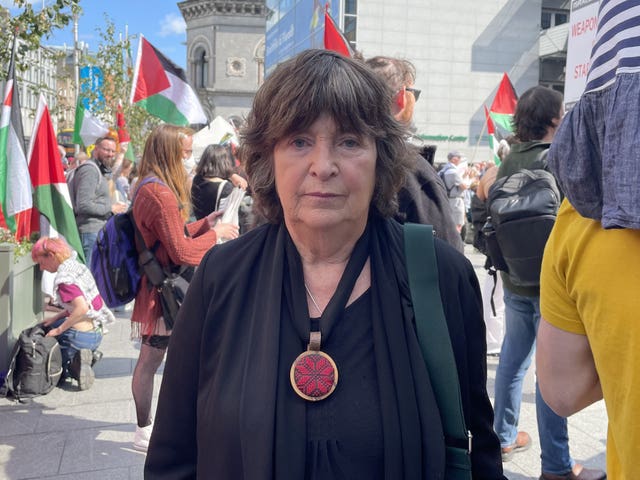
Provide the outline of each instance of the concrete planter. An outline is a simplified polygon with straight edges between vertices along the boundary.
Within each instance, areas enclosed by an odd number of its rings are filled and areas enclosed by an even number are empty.
[[[9,356],[17,338],[22,330],[35,324],[42,319],[43,303],[41,289],[41,273],[39,268],[31,259],[29,253],[16,259],[14,255],[15,244],[0,244],[0,377],[3,378],[8,368]]]

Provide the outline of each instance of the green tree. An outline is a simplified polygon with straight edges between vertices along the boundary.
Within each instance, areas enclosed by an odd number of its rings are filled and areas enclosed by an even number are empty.
[[[122,103],[123,111],[131,138],[131,144],[138,155],[142,154],[142,148],[148,134],[155,125],[160,124],[160,120],[150,115],[143,109],[135,105],[130,105],[129,101],[132,84],[133,68],[130,56],[132,38],[128,38],[117,30],[112,19],[105,12],[104,17],[104,27],[96,29],[100,38],[97,50],[93,54],[85,56],[81,62],[81,66],[90,65],[99,67],[102,71],[104,82],[102,89],[104,104],[98,107],[99,111],[93,112],[109,125],[115,128],[115,122],[118,103]],[[94,102],[97,98],[89,96],[89,101]]]
[[[48,39],[55,30],[61,29],[68,25],[73,18],[74,13],[80,13],[79,0],[56,0],[49,5],[36,11],[28,0],[13,0],[14,4],[21,12],[12,16],[8,9],[0,7],[0,66],[8,65],[10,58],[14,35],[17,34],[20,41],[16,57],[16,68],[20,71],[25,71],[28,66],[25,60],[26,51],[34,51],[38,49],[43,39]],[[6,73],[6,68],[1,68],[0,73],[0,80],[4,80]]]

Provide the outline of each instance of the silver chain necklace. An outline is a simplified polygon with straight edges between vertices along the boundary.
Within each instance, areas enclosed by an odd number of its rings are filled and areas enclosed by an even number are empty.
[[[307,293],[312,301],[313,304],[317,310],[320,315],[323,313],[315,299],[305,281],[304,285]]]

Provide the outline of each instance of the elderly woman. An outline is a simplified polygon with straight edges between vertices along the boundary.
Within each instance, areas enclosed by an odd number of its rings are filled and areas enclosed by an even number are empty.
[[[91,388],[95,377],[92,368],[95,359],[101,358],[101,354],[96,351],[102,340],[102,323],[108,319],[110,314],[98,291],[94,278],[87,267],[76,260],[77,255],[62,238],[41,237],[32,247],[32,259],[43,270],[55,274],[53,292],[56,303],[63,306],[63,310],[43,322],[44,327],[50,327],[46,336],[56,336],[61,348],[63,368],[63,377],[71,377],[77,381],[80,391]]]
[[[392,220],[396,193],[410,167],[404,128],[390,115],[392,93],[366,65],[326,50],[307,50],[277,67],[257,93],[243,136],[241,152],[260,212],[271,222],[208,252],[196,273],[171,339],[154,429],[145,467],[146,478],[293,479],[425,479],[443,478],[445,441],[439,413],[416,335],[405,266],[401,225]],[[492,411],[486,390],[484,330],[478,284],[470,263],[453,248],[435,240],[442,298],[457,362],[466,422],[474,437],[473,479],[503,479],[499,446],[492,428]],[[339,373],[339,380],[316,397],[289,380],[293,362],[306,350],[311,336]]]

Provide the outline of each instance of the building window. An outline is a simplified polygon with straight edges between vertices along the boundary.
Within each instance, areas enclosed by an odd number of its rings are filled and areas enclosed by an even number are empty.
[[[196,50],[195,57],[195,67],[194,71],[195,77],[195,84],[196,88],[206,88],[208,83],[208,62],[206,57],[206,53],[204,49],[200,47]]]
[[[541,15],[541,29],[546,29],[563,24],[567,23],[569,19],[569,12],[565,10],[543,9]]]
[[[356,36],[357,26],[357,0],[346,0],[345,4],[344,17],[344,27],[343,31],[346,38],[349,42],[352,48],[355,49],[357,40]]]

